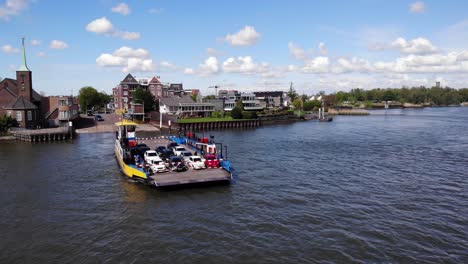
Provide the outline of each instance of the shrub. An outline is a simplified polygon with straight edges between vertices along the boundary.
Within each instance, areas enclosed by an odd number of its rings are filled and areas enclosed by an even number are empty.
[[[242,109],[240,107],[236,106],[232,109],[231,114],[232,118],[235,119],[242,119]]]

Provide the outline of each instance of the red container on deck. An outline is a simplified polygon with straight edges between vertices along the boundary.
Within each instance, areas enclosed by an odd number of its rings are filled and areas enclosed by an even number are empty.
[[[133,147],[136,146],[136,141],[134,140],[129,140],[128,143],[129,147]]]

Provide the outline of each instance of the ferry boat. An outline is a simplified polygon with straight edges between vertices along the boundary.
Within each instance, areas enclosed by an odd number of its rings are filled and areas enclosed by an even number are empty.
[[[138,153],[137,148],[147,144],[137,144],[137,139],[135,134],[138,124],[131,121],[124,120],[115,124],[117,128],[115,143],[115,156],[122,172],[125,176],[133,180],[149,185],[158,187],[213,182],[230,182],[232,179],[231,163],[222,156],[222,144],[213,142],[207,138],[199,138],[193,133],[189,132],[184,136],[171,136],[164,138],[158,139],[159,145],[166,145],[172,142],[182,146],[194,152],[194,156],[198,156],[202,159],[206,157],[216,157],[220,168],[210,168],[200,169],[177,167],[167,165],[168,170],[153,170],[151,166],[143,158],[143,153]],[[157,146],[147,146],[154,151]],[[151,144],[151,142],[146,143]]]

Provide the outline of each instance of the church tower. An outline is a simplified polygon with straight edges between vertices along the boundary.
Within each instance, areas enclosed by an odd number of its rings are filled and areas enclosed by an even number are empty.
[[[24,37],[22,37],[22,64],[20,68],[16,71],[16,77],[17,83],[18,95],[26,98],[30,101],[32,101],[32,73],[27,66],[26,59],[25,46],[24,41]]]

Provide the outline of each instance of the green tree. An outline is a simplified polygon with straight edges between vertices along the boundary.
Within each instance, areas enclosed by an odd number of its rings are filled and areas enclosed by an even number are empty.
[[[237,105],[232,109],[231,113],[231,117],[234,119],[242,119],[242,109],[238,106]]]
[[[295,89],[293,87],[293,83],[291,82],[289,91],[287,93],[288,98],[289,96],[290,102],[294,102],[299,96]]]
[[[139,103],[144,104],[144,111],[146,112],[150,112],[155,110],[155,99],[153,95],[147,90],[145,90],[141,88],[137,88],[133,94],[133,102],[135,103]]]
[[[0,117],[0,132],[2,132],[6,131],[10,128],[13,127],[17,127],[18,125],[18,121],[10,116],[5,115],[2,117]]]
[[[99,104],[100,97],[99,94],[96,89],[90,86],[85,86],[87,87],[82,87],[79,91],[79,99],[81,111],[86,111]]]
[[[295,109],[298,110],[302,109],[302,105],[303,103],[301,99],[297,98],[292,102],[294,103],[292,103]]]

